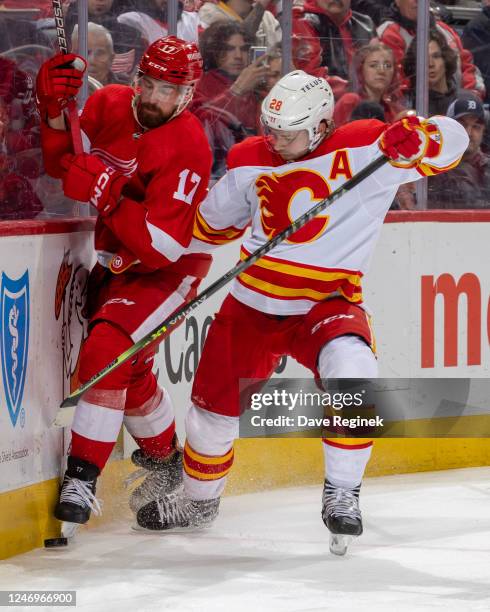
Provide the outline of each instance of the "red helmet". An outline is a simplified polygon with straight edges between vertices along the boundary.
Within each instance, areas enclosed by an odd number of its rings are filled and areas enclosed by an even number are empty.
[[[155,79],[162,80],[179,85],[195,85],[202,73],[203,62],[198,48],[196,44],[192,42],[187,42],[174,36],[168,36],[157,40],[149,46],[142,58],[139,67],[139,72]]]

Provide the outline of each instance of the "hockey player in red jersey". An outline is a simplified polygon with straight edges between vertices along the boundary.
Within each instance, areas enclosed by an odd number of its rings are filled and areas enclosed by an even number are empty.
[[[212,160],[209,146],[200,122],[186,109],[202,71],[202,61],[197,46],[174,37],[165,37],[154,42],[144,54],[133,86],[110,85],[94,93],[88,100],[81,116],[81,127],[90,144],[90,152],[74,155],[64,113],[69,97],[76,93],[82,82],[83,71],[74,69],[84,61],[76,55],[55,56],[43,65],[37,79],[38,101],[42,117],[42,148],[47,172],[62,180],[65,194],[75,200],[92,203],[99,211],[95,232],[95,246],[98,260],[89,278],[88,300],[89,334],[82,350],[79,375],[81,383],[85,382],[184,303],[195,296],[198,285],[209,269],[211,258],[206,254],[185,254],[191,240],[196,209],[207,190]],[[158,384],[152,370],[155,346],[151,346],[86,392],[77,406],[72,428],[71,450],[55,516],[61,521],[84,524],[98,504],[95,495],[96,480],[110,455],[123,422],[139,446],[132,458],[135,464],[147,470],[145,481],[131,494],[130,505],[134,511],[153,498],[162,486],[167,490],[178,486],[182,479],[182,452],[176,441],[174,417],[170,397]]]
[[[228,159],[229,170],[199,206],[194,233],[198,247],[219,245],[242,236],[249,223],[253,227],[241,246],[242,258],[255,251],[316,203],[334,191],[382,153],[391,161],[332,204],[328,209],[238,276],[209,330],[192,390],[192,404],[186,417],[186,442],[184,450],[184,493],[174,492],[141,508],[136,516],[140,527],[159,530],[210,524],[217,515],[221,494],[233,462],[233,443],[238,434],[239,379],[269,379],[283,354],[291,356],[320,378],[374,378],[378,373],[370,318],[363,306],[362,281],[385,217],[399,184],[455,167],[469,142],[460,124],[444,116],[423,120],[411,116],[388,126],[376,120],[354,122],[333,130],[333,94],[326,81],[297,70],[281,78],[262,103],[262,120],[267,134],[247,139],[231,149]],[[358,502],[360,485],[371,451],[372,439],[323,439],[326,476],[323,493],[322,518],[332,535],[331,550],[339,555],[346,552],[346,538],[362,534],[362,521]]]

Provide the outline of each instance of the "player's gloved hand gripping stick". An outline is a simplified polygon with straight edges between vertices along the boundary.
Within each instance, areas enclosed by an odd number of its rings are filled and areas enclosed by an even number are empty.
[[[73,147],[75,154],[83,153],[82,138],[76,100],[76,96],[83,82],[83,76],[87,65],[84,59],[79,56],[68,53],[67,42],[61,0],[52,0],[57,37],[60,54],[53,57],[42,65],[37,77],[36,88],[38,105],[42,116],[53,119],[62,114],[66,107],[68,114]]]

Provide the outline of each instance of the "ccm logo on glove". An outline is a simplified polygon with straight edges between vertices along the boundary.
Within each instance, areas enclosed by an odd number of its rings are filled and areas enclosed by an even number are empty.
[[[106,198],[103,198],[104,194],[104,189],[108,186],[111,176],[114,175],[115,171],[112,167],[107,167],[105,171],[98,176],[97,183],[95,186],[93,195],[90,201],[93,205],[99,208],[100,202],[98,201]]]
[[[78,201],[89,202],[96,206],[102,216],[108,215],[116,208],[120,201],[122,189],[129,179],[114,168],[105,165],[100,159],[93,155],[84,153],[79,155],[65,154],[61,160],[61,164],[66,171],[63,181],[63,189],[66,196]]]

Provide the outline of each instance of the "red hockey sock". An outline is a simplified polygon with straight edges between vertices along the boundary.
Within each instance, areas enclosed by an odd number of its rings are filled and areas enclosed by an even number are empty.
[[[133,434],[133,437],[140,448],[148,455],[155,458],[163,458],[170,454],[174,450],[173,440],[175,432],[175,421],[170,425],[166,430],[155,436],[151,437],[138,437]]]
[[[72,431],[72,438],[70,455],[89,462],[97,466],[102,471],[111,453],[116,441],[109,442],[105,442],[89,439]]]
[[[96,465],[102,470],[117,440],[123,420],[123,410],[111,408],[101,405],[93,404],[84,398],[79,401],[72,426],[72,455]],[[110,398],[118,405],[124,404],[125,391],[98,391],[106,400]]]

